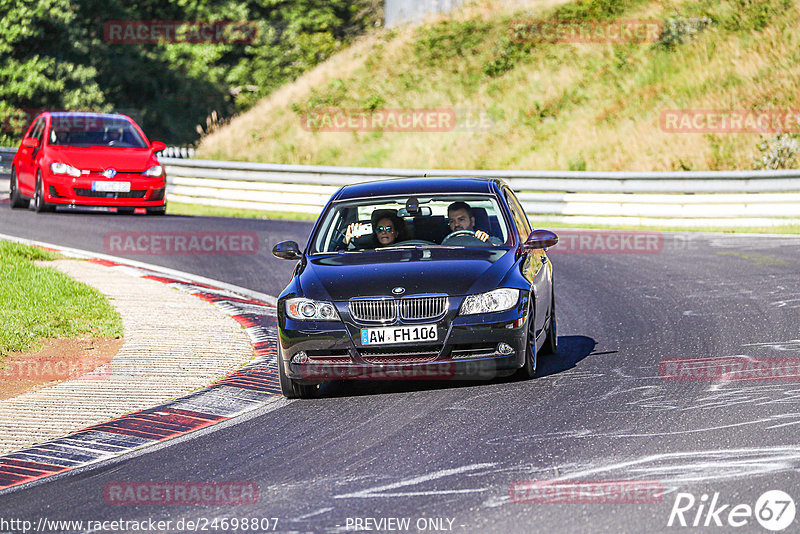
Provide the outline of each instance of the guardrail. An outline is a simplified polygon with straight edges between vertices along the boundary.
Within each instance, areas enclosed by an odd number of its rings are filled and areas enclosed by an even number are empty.
[[[426,175],[432,177],[459,176],[495,177],[505,179],[517,193],[529,216],[560,222],[686,226],[770,226],[800,223],[800,170],[756,171],[652,172],[515,171],[490,171],[399,169],[289,165],[201,160],[179,160],[162,158],[169,176],[168,199],[176,201],[221,206],[279,211],[317,213],[335,190],[342,185],[366,181]]]
[[[270,164],[171,158],[161,156],[160,161],[165,165],[168,177],[167,197],[169,201],[217,206],[286,212],[317,213],[340,186],[358,182],[427,175],[431,177],[461,176],[496,177],[505,179],[517,193],[528,215],[533,218],[581,224],[618,224],[692,226],[771,226],[800,223],[800,170],[752,171],[614,172],[560,171],[493,171],[396,169]],[[0,149],[0,173],[10,160],[15,149]]]
[[[15,148],[0,147],[0,181],[7,180],[10,176],[10,166],[17,149]],[[0,184],[0,192],[7,190],[7,188]]]

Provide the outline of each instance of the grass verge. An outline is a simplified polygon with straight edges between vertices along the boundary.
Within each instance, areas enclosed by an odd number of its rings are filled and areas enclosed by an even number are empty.
[[[121,318],[103,294],[85,284],[76,281],[52,268],[35,266],[33,261],[40,260],[50,261],[58,258],[57,254],[34,247],[0,240],[0,359],[10,352],[20,352],[39,348],[39,340],[43,338],[72,337],[82,335],[120,337],[123,331]]]

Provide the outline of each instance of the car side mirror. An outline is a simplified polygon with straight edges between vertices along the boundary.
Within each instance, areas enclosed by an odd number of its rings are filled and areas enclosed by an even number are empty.
[[[273,255],[278,258],[288,260],[300,260],[303,256],[299,249],[299,247],[297,243],[293,241],[284,241],[278,243],[273,247],[272,252]]]
[[[25,138],[22,142],[22,146],[26,148],[36,149],[39,145],[39,141],[38,138],[30,137],[29,138]]]
[[[163,151],[166,147],[166,144],[160,141],[153,141],[150,146],[153,151],[155,152],[159,152]]]
[[[556,245],[558,241],[557,235],[549,230],[538,229],[531,232],[523,246],[524,250],[528,251],[536,249],[544,249]]]

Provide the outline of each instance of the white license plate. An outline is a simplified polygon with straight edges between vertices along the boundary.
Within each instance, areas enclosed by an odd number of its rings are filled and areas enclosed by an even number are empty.
[[[130,182],[125,182],[111,181],[107,182],[103,181],[94,181],[92,184],[92,190],[100,192],[130,192]]]
[[[424,325],[372,328],[367,328],[361,329],[361,339],[362,345],[394,344],[401,343],[409,343],[431,341],[437,340],[438,332],[436,325]]]

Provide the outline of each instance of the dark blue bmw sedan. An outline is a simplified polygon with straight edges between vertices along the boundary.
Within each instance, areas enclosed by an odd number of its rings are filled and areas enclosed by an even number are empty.
[[[512,189],[503,180],[471,178],[412,178],[386,180],[345,186],[335,193],[318,218],[304,252],[293,240],[279,243],[272,249],[275,257],[298,261],[291,280],[278,299],[279,346],[278,363],[282,392],[289,398],[314,396],[323,381],[348,379],[413,379],[490,378],[518,373],[525,378],[534,376],[538,353],[556,351],[556,319],[551,264],[544,250],[558,242],[555,234],[546,230],[533,230]]]

